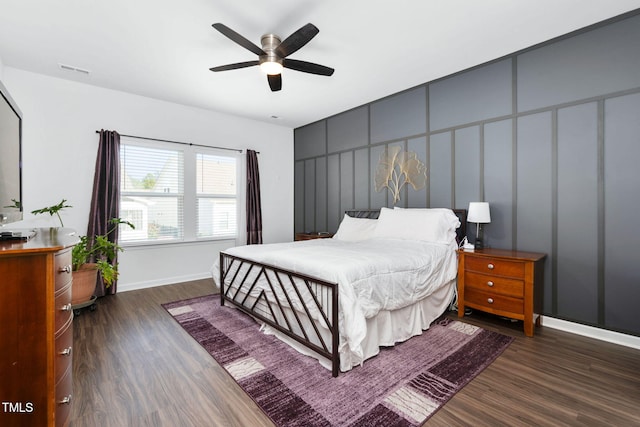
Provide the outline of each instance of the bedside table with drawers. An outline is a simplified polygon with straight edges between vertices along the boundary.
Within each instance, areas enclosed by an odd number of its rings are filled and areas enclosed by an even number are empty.
[[[333,234],[332,233],[324,232],[308,232],[306,233],[295,233],[295,241],[309,240],[313,239],[332,238]]]
[[[534,313],[540,313],[542,309],[544,262],[546,254],[540,253],[486,248],[475,252],[459,250],[458,281],[458,316],[462,318],[467,307],[514,319],[523,320],[525,335],[530,337],[534,335]],[[535,321],[536,326],[540,326],[540,319],[539,314]]]

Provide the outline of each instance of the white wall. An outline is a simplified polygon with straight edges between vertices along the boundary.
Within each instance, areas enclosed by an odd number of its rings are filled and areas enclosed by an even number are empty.
[[[98,139],[98,129],[115,130],[119,133],[240,149],[253,149],[260,152],[259,159],[262,189],[264,239],[267,243],[293,240],[293,129],[185,106],[32,73],[5,66],[3,82],[23,112],[23,198],[26,224],[47,226],[56,225],[51,218],[31,216],[30,211],[57,203],[64,198],[74,207],[63,212],[64,225],[84,234],[87,228]],[[120,291],[211,276],[209,271],[219,250],[235,245],[235,241],[220,242],[175,244],[157,248],[141,247],[128,248],[120,256]]]

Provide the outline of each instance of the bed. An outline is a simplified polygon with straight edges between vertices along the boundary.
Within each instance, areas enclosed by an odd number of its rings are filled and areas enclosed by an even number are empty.
[[[336,376],[341,371],[347,371],[376,355],[381,347],[390,346],[420,334],[447,309],[455,295],[457,266],[457,243],[464,234],[466,211],[445,209],[393,209],[383,208],[379,211],[347,211],[334,238],[274,244],[242,246],[222,251],[212,271],[221,296],[221,304],[235,307],[254,317],[262,324],[261,329],[266,333],[275,335],[301,352],[316,358]]]

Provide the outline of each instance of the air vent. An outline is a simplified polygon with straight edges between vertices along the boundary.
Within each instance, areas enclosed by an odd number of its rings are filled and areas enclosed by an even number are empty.
[[[91,72],[88,70],[72,66],[60,63],[59,62],[59,66],[62,70],[76,72],[87,75]]]

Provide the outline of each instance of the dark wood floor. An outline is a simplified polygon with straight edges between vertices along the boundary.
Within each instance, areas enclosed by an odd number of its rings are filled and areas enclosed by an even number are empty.
[[[211,280],[198,281],[123,293],[100,299],[97,311],[83,313],[74,320],[74,400],[72,414],[72,426],[273,426],[269,420],[226,373],[166,312],[159,304],[212,293],[214,289]],[[455,396],[427,422],[427,426],[514,426],[523,425],[640,426],[640,351],[545,328],[537,328],[535,338],[525,338],[519,324],[474,314],[465,321],[513,336],[517,339],[498,359]]]

